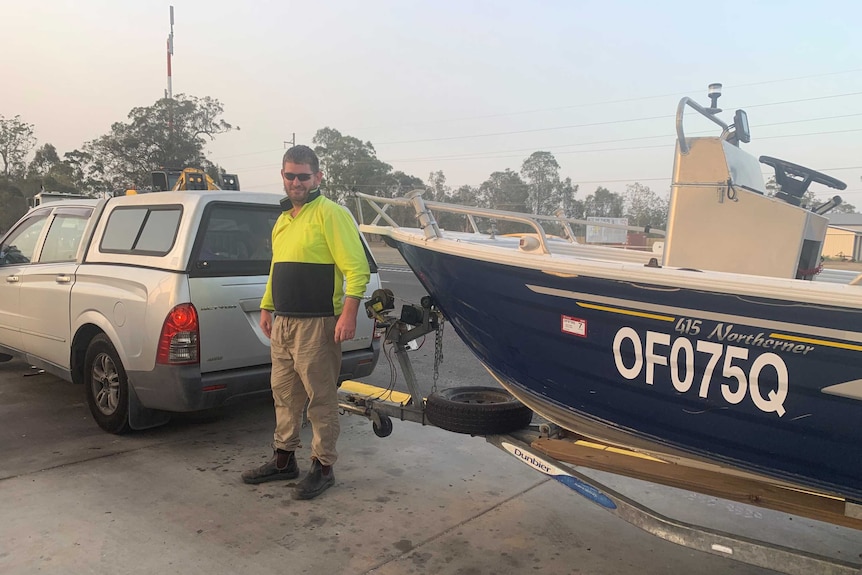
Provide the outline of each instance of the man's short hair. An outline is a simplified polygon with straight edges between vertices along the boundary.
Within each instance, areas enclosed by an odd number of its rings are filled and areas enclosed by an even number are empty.
[[[306,164],[310,166],[312,172],[315,174],[319,172],[319,160],[316,154],[310,147],[303,145],[295,145],[287,150],[284,154],[282,164],[289,162],[296,164]]]

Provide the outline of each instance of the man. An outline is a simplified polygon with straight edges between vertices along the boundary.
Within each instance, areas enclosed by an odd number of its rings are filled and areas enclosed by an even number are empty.
[[[272,374],[271,381],[276,417],[272,459],[260,467],[243,472],[242,479],[247,483],[294,479],[300,474],[294,451],[299,447],[303,410],[308,400],[307,414],[313,429],[311,469],[294,489],[294,499],[312,499],[334,484],[333,465],[337,459],[336,444],[339,432],[337,383],[341,361],[341,343],[355,337],[357,310],[370,276],[368,262],[355,224],[348,211],[320,194],[319,187],[322,177],[317,156],[309,147],[299,145],[288,149],[283,158],[282,177],[286,197],[281,200],[283,210],[272,231],[272,265],[261,307],[260,327],[271,341]]]

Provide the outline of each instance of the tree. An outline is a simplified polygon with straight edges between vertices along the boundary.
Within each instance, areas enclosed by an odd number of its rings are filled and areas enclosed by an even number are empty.
[[[201,98],[179,94],[174,99],[162,98],[150,107],[136,107],[128,113],[129,123],[119,122],[112,124],[110,133],[85,144],[83,152],[75,151],[78,158],[89,158],[89,163],[83,170],[96,182],[100,182],[112,189],[123,189],[134,183],[141,186],[150,184],[152,171],[162,168],[180,169],[191,166],[205,169],[213,165],[207,159],[204,152],[205,144],[219,135],[237,128],[222,119],[223,107],[218,100],[208,97]]]
[[[427,192],[426,197],[430,200],[440,202],[454,201],[454,203],[461,203],[455,196],[451,188],[446,185],[446,178],[443,171],[438,171],[429,173],[429,183],[426,187]],[[439,227],[445,229],[463,229],[465,216],[448,212],[438,211],[434,214]],[[463,195],[460,199],[467,200],[468,205],[475,205],[475,199],[471,201],[469,197],[466,197],[466,190],[463,186],[459,190],[459,194]]]
[[[518,173],[508,169],[502,172],[498,171],[491,174],[487,180],[480,185],[478,190],[477,205],[488,208],[509,211],[528,212],[527,197],[527,186]]]
[[[559,190],[559,207],[564,217],[575,218],[582,218],[584,212],[585,206],[584,202],[576,199],[576,195],[580,185],[573,185],[571,178],[568,177],[560,183]]]
[[[401,197],[408,192],[419,189],[426,189],[426,185],[421,178],[407,174],[399,170],[392,173],[387,187],[383,188],[381,195],[385,197],[394,198]]]
[[[626,215],[630,225],[664,229],[666,225],[669,203],[667,198],[661,198],[648,187],[637,183],[626,185],[626,191],[623,195]]]
[[[429,173],[429,182],[425,189],[429,192],[429,200],[440,202],[445,202],[451,193],[451,188],[446,185],[446,178],[443,171],[438,171]]]
[[[586,217],[623,217],[623,212],[624,200],[621,195],[614,193],[603,187],[599,186],[593,194],[591,194],[586,198],[584,206],[584,213]]]
[[[454,202],[459,205],[470,206],[478,206],[479,190],[473,186],[467,185],[463,185],[452,192],[451,197]]]
[[[559,171],[560,167],[552,153],[543,151],[537,151],[530,155],[523,163],[520,173],[523,179],[527,184],[527,203],[531,213],[536,214],[553,212],[559,205]]]
[[[9,120],[0,115],[0,158],[3,162],[2,176],[8,180],[10,177],[22,175],[25,167],[24,160],[36,142],[33,125],[21,121],[19,114]]]
[[[579,216],[583,213],[584,205],[575,198],[579,187],[573,184],[570,177],[561,181],[559,174],[560,165],[550,152],[536,151],[522,163],[521,175],[526,183],[527,198],[526,203],[531,213],[548,215],[555,214],[567,217]],[[547,227],[551,233],[558,233],[557,225]]]
[[[4,233],[27,211],[28,207],[27,201],[23,191],[9,180],[0,178],[0,234]]]
[[[61,162],[54,145],[47,143],[37,149],[27,169],[27,178],[40,178],[46,174],[55,166]]]
[[[26,177],[20,180],[20,187],[22,192],[28,199],[43,190],[67,193],[78,193],[82,192],[81,179],[74,166],[67,161],[60,159],[55,147],[51,143],[47,143],[37,149],[26,171]]]
[[[380,195],[383,190],[390,190],[394,183],[391,177],[391,166],[378,159],[374,148],[370,142],[363,142],[354,137],[342,135],[337,129],[326,127],[317,131],[312,141],[315,152],[319,157],[324,175],[323,185],[327,194],[334,200],[344,203],[347,196],[354,191],[360,191],[374,195]]]
[[[69,171],[70,179],[79,192],[82,193],[93,195],[106,189],[106,184],[102,181],[101,176],[104,171],[103,167],[100,163],[96,162],[91,154],[78,150],[64,153],[64,159],[62,163]]]
[[[450,191],[450,199],[453,203],[464,206],[477,206],[478,198],[478,189],[469,185],[463,185],[453,191]],[[466,216],[457,214],[446,214],[445,225],[441,226],[447,229],[465,231],[474,231]]]
[[[847,203],[842,203],[829,212],[831,213],[842,213],[849,214],[858,213],[854,205]]]

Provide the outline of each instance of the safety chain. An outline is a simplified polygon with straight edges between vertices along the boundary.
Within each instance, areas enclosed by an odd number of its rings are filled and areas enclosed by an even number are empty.
[[[439,376],[439,364],[443,362],[443,339],[444,319],[440,315],[435,335],[435,350],[434,363],[433,376],[432,393],[436,393],[437,389],[437,383]]]
[[[823,270],[823,266],[822,264],[818,266],[813,268],[799,268],[797,271],[797,276],[804,276],[815,275],[820,274]]]

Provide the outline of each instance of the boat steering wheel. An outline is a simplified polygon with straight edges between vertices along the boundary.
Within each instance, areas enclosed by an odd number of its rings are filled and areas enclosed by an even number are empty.
[[[846,189],[846,183],[818,171],[783,160],[768,156],[760,156],[759,161],[774,168],[775,172],[776,182],[781,188],[778,197],[794,205],[799,205],[801,200],[811,183],[819,183],[835,189],[842,190]]]

